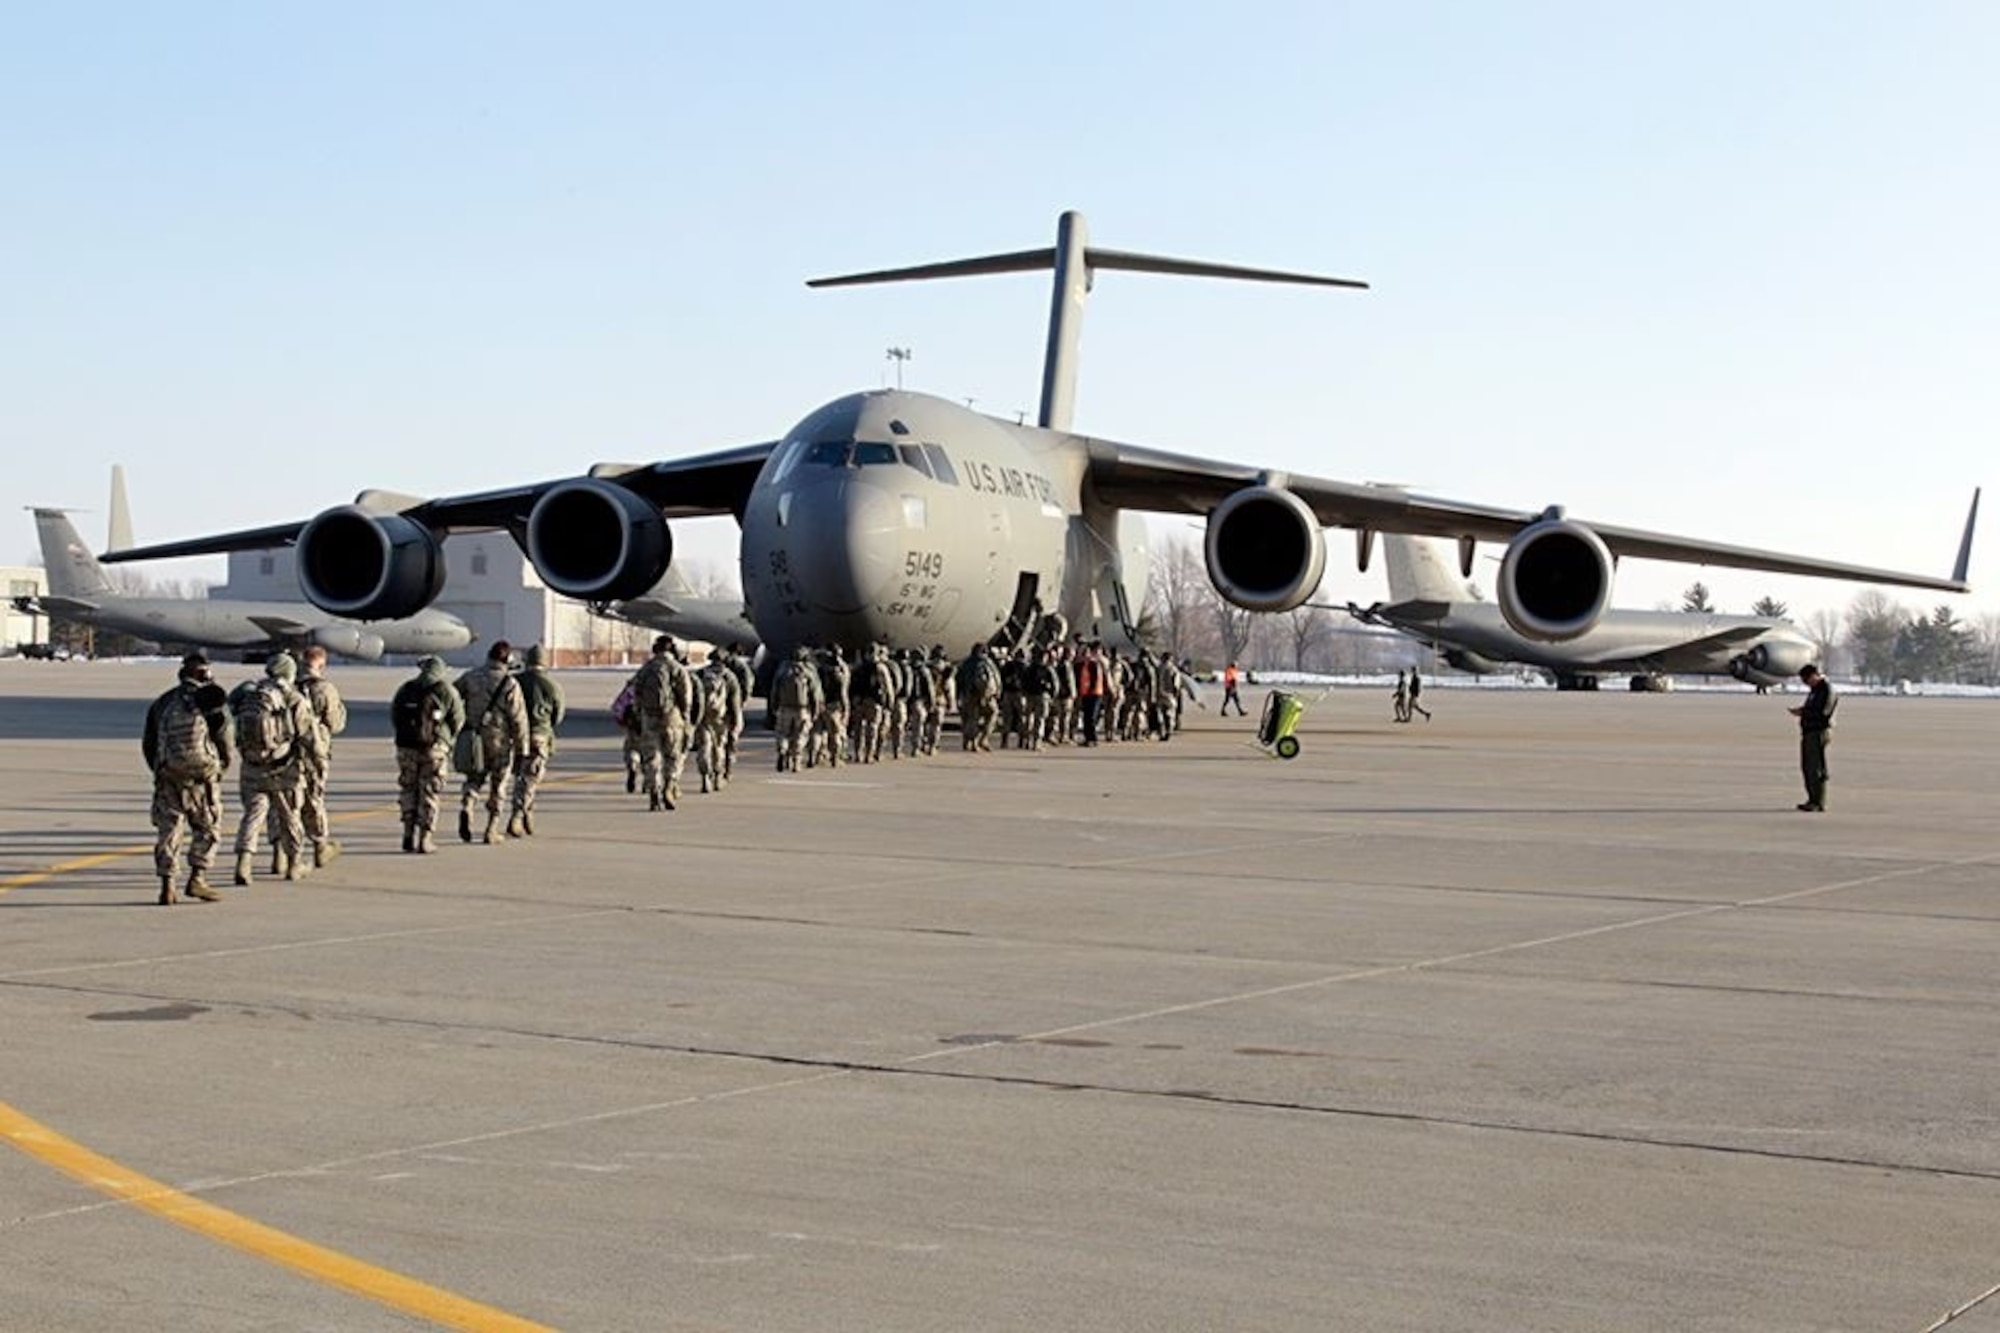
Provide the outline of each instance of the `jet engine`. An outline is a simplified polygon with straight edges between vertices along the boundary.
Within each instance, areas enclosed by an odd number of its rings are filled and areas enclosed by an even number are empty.
[[[1758,643],[1731,661],[1730,672],[1736,679],[1762,683],[1769,683],[1793,676],[1813,659],[1811,645],[1784,639],[1775,639]]]
[[[1292,491],[1260,485],[1239,490],[1225,498],[1208,517],[1204,547],[1208,574],[1219,595],[1238,607],[1257,612],[1284,612],[1303,604],[1320,586],[1326,559],[1323,531],[1312,509]]]
[[[299,584],[310,601],[331,614],[365,620],[402,618],[415,614],[436,598],[444,583],[445,569],[438,538],[425,526],[399,514],[378,514],[353,504],[324,511],[305,526],[296,543]]]
[[[542,493],[529,514],[524,549],[545,583],[559,593],[582,601],[616,601],[637,598],[654,588],[672,561],[672,537],[665,519],[654,504],[623,486],[599,478],[579,478],[558,483]]]
[[[309,636],[309,641],[333,654],[356,660],[372,662],[379,661],[385,652],[385,642],[380,636],[350,625],[326,625],[315,628]]]
[[[1540,642],[1564,642],[1584,634],[1596,624],[1609,605],[1615,563],[1605,543],[1587,526],[1561,517],[1559,510],[1520,531],[1509,544],[1501,564],[1497,594],[1504,619],[1517,633]]]

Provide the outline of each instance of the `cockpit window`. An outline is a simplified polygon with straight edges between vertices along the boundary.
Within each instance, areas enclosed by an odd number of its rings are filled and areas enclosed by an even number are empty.
[[[938,481],[948,485],[956,486],[960,484],[954,468],[942,446],[934,443],[926,443],[922,447],[931,464],[931,472]]]
[[[771,484],[775,485],[783,481],[798,464],[805,451],[803,442],[792,440],[780,445],[781,452],[770,479]]]
[[[853,462],[857,466],[894,464],[899,461],[895,445],[885,442],[858,442],[854,446]]]
[[[927,477],[931,476],[931,470],[922,446],[906,443],[898,446],[900,456],[903,463]]]
[[[849,446],[846,441],[831,440],[812,443],[806,452],[805,459],[809,464],[838,466],[845,463]]]

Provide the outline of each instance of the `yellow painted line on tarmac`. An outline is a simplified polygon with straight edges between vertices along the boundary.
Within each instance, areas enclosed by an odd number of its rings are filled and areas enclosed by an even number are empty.
[[[129,1169],[65,1137],[5,1104],[0,1102],[0,1136],[22,1152],[73,1177],[96,1190],[255,1257],[446,1328],[514,1333],[552,1333],[550,1328],[276,1230],[206,1202]]]
[[[66,873],[88,869],[117,860],[152,852],[154,846],[149,843],[128,847],[62,862],[42,870],[14,875],[0,881],[0,896],[16,888],[28,887]]]

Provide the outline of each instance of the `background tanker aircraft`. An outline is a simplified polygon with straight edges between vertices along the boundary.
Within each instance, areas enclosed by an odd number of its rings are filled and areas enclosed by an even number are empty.
[[[49,595],[31,599],[35,610],[54,619],[75,622],[151,642],[234,651],[261,652],[318,644],[337,656],[376,662],[387,653],[446,653],[468,645],[474,636],[465,622],[441,610],[424,608],[404,619],[364,624],[337,618],[304,603],[126,595],[117,591],[62,509],[36,508],[34,512],[49,585]],[[129,531],[129,519],[122,518],[122,491],[114,484],[112,532]]]
[[[1785,619],[1671,611],[1609,610],[1585,633],[1565,642],[1537,642],[1512,630],[1496,605],[1479,600],[1466,581],[1456,575],[1435,545],[1424,539],[1392,534],[1382,540],[1391,601],[1362,608],[1350,602],[1346,611],[1364,623],[1386,627],[1439,648],[1446,661],[1460,670],[1486,674],[1516,663],[1540,668],[1553,676],[1559,689],[1595,689],[1599,675],[1631,675],[1634,689],[1651,688],[1664,674],[1725,675],[1762,687],[1780,683],[1816,657],[1815,643]]]
[[[1527,511],[1468,504],[1125,444],[1072,431],[1083,301],[1096,274],[1121,270],[1353,288],[1365,283],[1094,248],[1075,212],[1062,214],[1054,247],[817,280],[818,287],[1053,269],[1054,287],[1038,419],[1033,426],[1003,421],[935,396],[892,388],[851,394],[812,411],[780,439],[646,466],[601,465],[585,475],[424,501],[375,490],[308,520],[121,552],[117,560],[173,557],[296,543],[301,588],[318,607],[357,620],[410,615],[435,598],[445,576],[439,538],[460,529],[508,529],[550,588],[588,603],[640,598],[659,581],[672,559],[672,519],[730,513],[740,522],[742,587],[759,640],[776,651],[801,643],[942,645],[956,654],[997,633],[1019,634],[1045,609],[1111,637],[1131,637],[1145,590],[1148,559],[1141,511],[1205,516],[1207,572],[1222,597],[1251,611],[1287,611],[1312,597],[1326,566],[1325,526],[1353,528],[1364,567],[1377,531],[1455,538],[1466,564],[1477,540],[1506,543],[1497,589],[1502,616],[1523,637],[1554,643],[1584,635],[1608,608],[1615,557],[1628,556],[1964,592],[1967,551],[1949,579],[1909,574],[1580,521],[1555,508]]]

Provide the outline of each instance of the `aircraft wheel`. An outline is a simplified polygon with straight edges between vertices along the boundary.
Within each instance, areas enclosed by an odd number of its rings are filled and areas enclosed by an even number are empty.
[[[1282,759],[1289,760],[1297,757],[1300,751],[1300,743],[1295,736],[1286,736],[1277,741],[1274,748],[1277,755]]]

